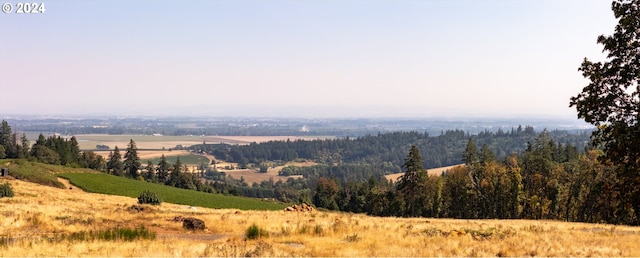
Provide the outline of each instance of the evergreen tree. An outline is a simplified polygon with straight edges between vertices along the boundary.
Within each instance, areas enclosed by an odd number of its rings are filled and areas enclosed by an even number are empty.
[[[21,158],[25,158],[29,157],[30,151],[30,142],[27,137],[25,133],[24,132],[21,138]]]
[[[69,157],[70,163],[79,163],[81,155],[80,152],[79,144],[75,136],[72,136],[68,142],[69,148],[68,147],[70,155],[69,153],[70,159]]]
[[[109,160],[107,164],[107,168],[108,172],[114,175],[121,176],[125,175],[124,174],[124,165],[122,161],[122,157],[119,150],[118,146],[115,146],[115,147],[112,153],[111,151],[109,155]]]
[[[470,165],[475,165],[479,160],[478,155],[478,151],[473,139],[469,138],[467,144],[463,153],[462,161],[467,165],[472,166]]]
[[[158,181],[161,183],[168,183],[169,177],[170,166],[166,159],[166,158],[163,153],[156,168],[156,169]]]
[[[145,168],[145,172],[143,175],[144,179],[149,182],[158,182],[155,171],[156,169],[154,166],[154,165],[151,160],[148,160]]]
[[[406,206],[407,215],[413,217],[420,215],[424,200],[424,188],[427,178],[427,174],[425,170],[422,166],[422,158],[417,147],[413,145],[410,150],[408,155],[405,159],[403,166],[405,174],[401,176],[397,186],[398,191],[404,199]]]
[[[124,157],[124,169],[127,177],[129,177],[135,179],[138,177],[138,170],[140,170],[142,166],[139,157],[137,153],[137,148],[135,143],[131,138],[129,143]]]
[[[172,167],[169,177],[168,184],[175,187],[179,187],[182,188],[181,184],[180,183],[182,171],[182,164],[178,155],[176,162]]]
[[[36,142],[32,147],[30,151],[30,156],[35,158],[39,162],[50,164],[60,164],[60,156],[57,152],[50,148],[45,145],[47,145],[47,141],[44,136],[40,134]]]
[[[481,149],[480,156],[480,161],[482,164],[486,164],[491,162],[496,161],[496,157],[494,153],[491,151],[487,145],[488,144],[483,144]]]
[[[3,120],[2,121],[0,131],[0,143],[4,148],[5,152],[5,156],[8,158],[15,158],[16,156],[15,143],[12,139],[12,130],[7,121]]]

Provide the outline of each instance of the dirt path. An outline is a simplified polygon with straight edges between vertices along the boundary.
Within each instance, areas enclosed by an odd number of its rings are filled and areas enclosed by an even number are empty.
[[[67,189],[72,192],[75,192],[84,193],[84,191],[82,189],[71,184],[69,180],[62,178],[58,177],[58,181],[62,183],[65,187],[65,189]]]
[[[194,240],[211,241],[214,240],[221,239],[231,236],[227,234],[211,234],[195,233],[191,234],[179,233],[160,233],[159,235],[158,233],[158,238],[163,239],[171,239],[190,240]]]

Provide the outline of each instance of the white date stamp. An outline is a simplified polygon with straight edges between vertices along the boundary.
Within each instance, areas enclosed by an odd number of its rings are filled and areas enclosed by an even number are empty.
[[[14,3],[16,4],[8,3],[3,3],[1,9],[2,7],[2,12],[7,14],[11,13],[22,14],[40,14],[45,13],[45,4],[43,3]]]

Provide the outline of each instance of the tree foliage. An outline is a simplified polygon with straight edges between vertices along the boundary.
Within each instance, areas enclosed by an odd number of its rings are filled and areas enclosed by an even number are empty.
[[[605,154],[602,159],[613,163],[616,167],[618,181],[614,183],[615,189],[619,194],[619,204],[616,216],[620,223],[640,224],[638,213],[640,213],[640,41],[640,0],[617,0],[612,3],[612,9],[615,17],[618,21],[613,34],[608,36],[602,35],[598,37],[597,42],[603,45],[603,50],[607,55],[606,61],[598,62],[593,62],[586,58],[578,70],[590,81],[577,96],[571,97],[570,106],[575,106],[578,112],[578,117],[583,119],[587,122],[597,126],[597,130],[593,133],[592,138],[593,143],[604,147]]]
[[[139,156],[138,157],[137,148],[135,143],[131,138],[125,153],[123,165],[124,165],[124,170],[127,176],[135,179],[139,176],[138,172],[142,167]]]

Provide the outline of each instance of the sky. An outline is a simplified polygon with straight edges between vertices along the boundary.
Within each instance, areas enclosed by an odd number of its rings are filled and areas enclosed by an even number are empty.
[[[9,13],[0,13],[0,114],[53,114],[261,116],[380,117],[407,116],[557,116],[576,117],[575,108],[569,108],[569,98],[578,94],[587,83],[578,70],[583,59],[603,60],[602,46],[597,44],[596,36],[612,34],[616,21],[607,0],[511,0],[339,1],[101,1],[59,1],[43,0],[44,13],[16,14],[17,1],[7,0],[15,8]]]

